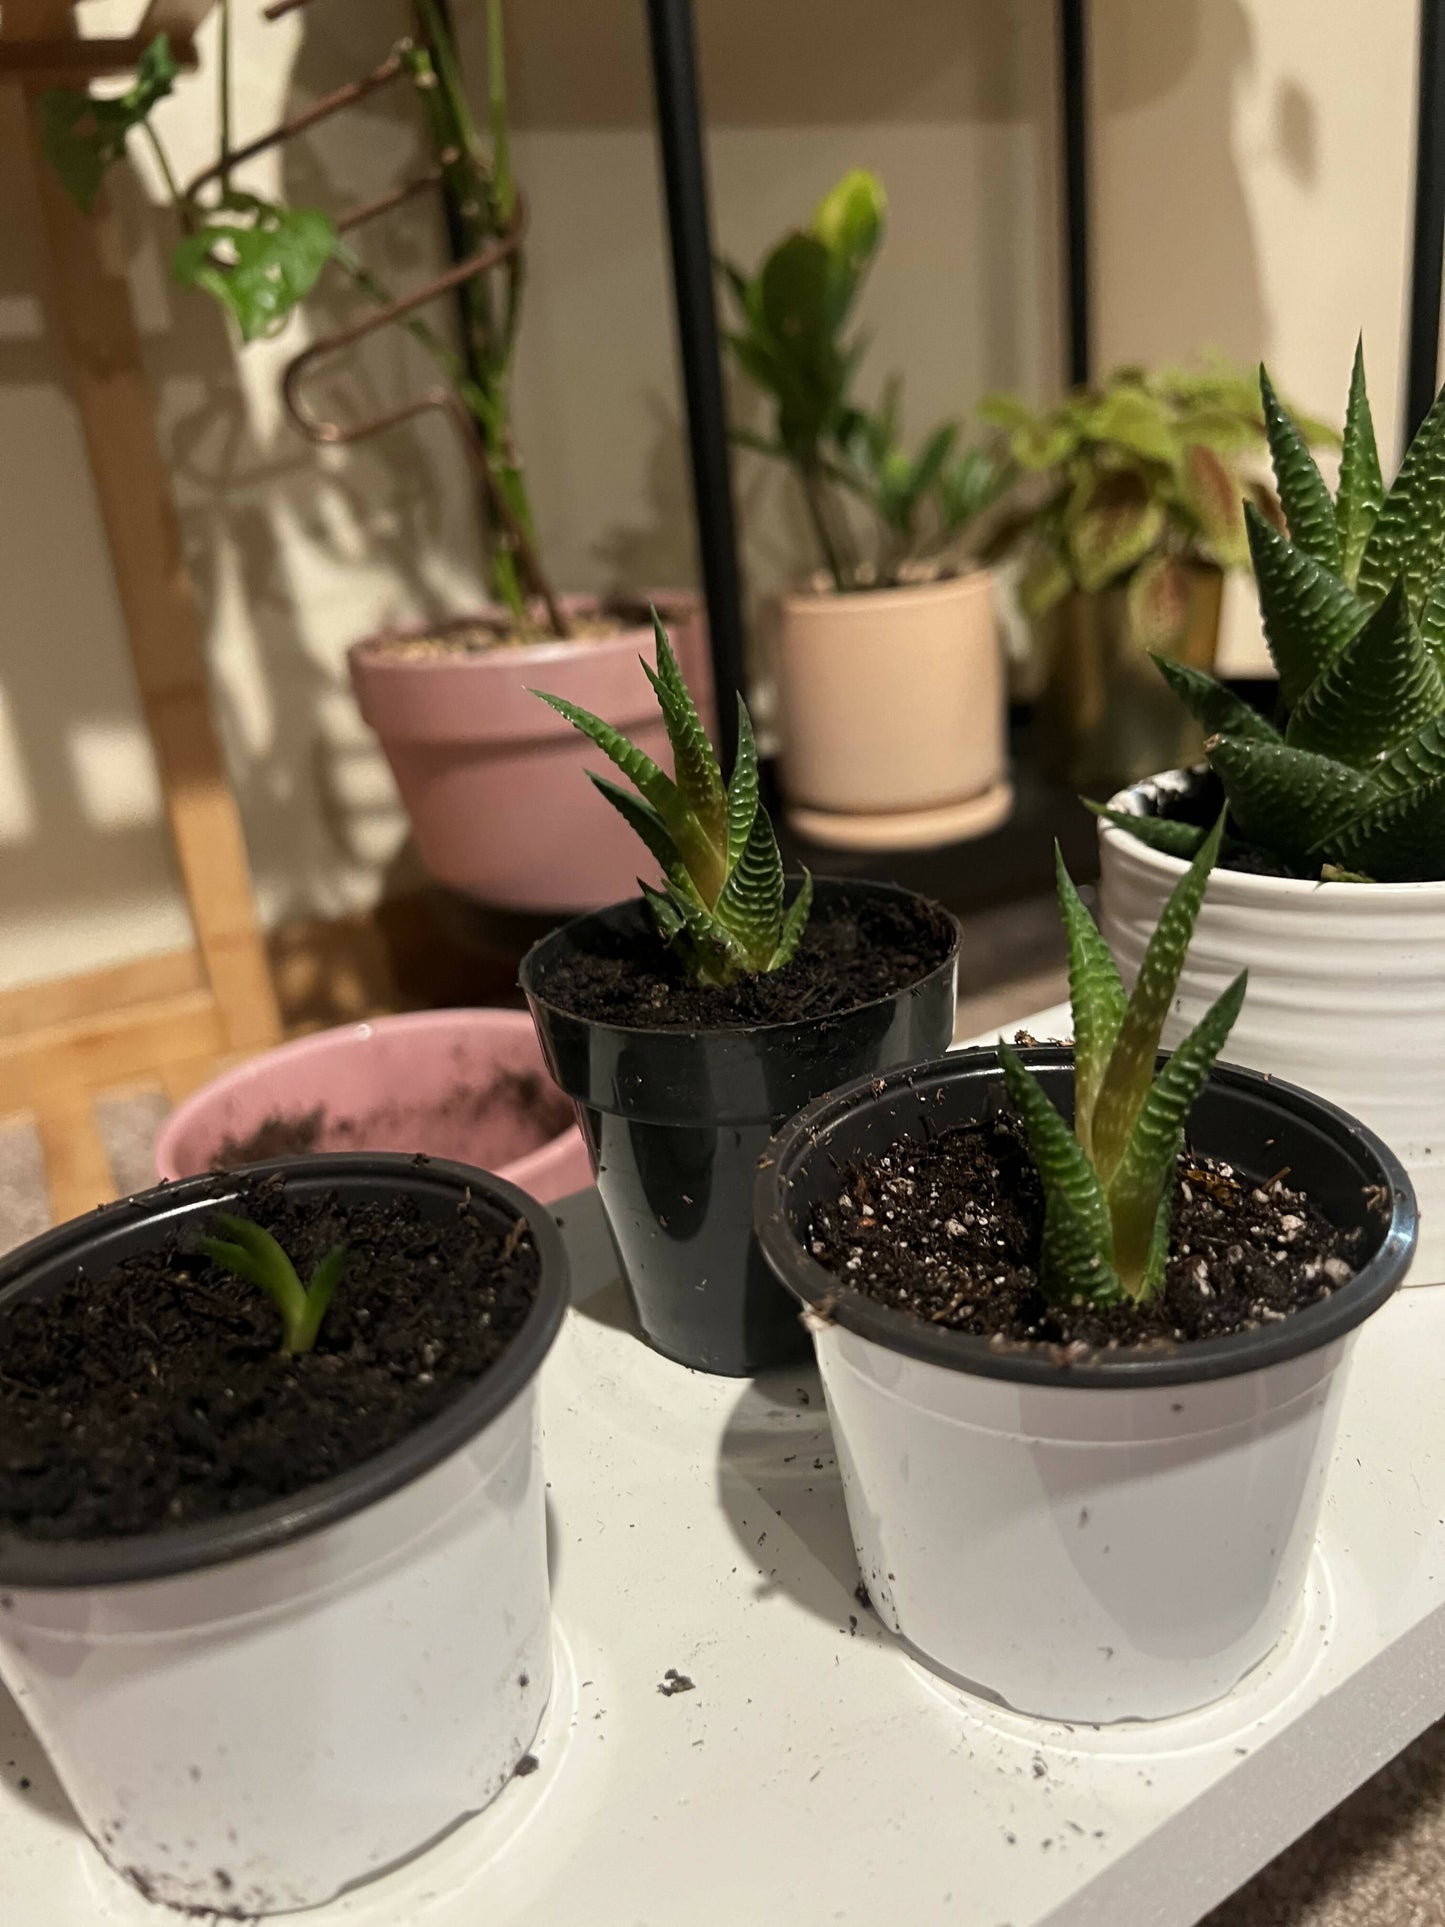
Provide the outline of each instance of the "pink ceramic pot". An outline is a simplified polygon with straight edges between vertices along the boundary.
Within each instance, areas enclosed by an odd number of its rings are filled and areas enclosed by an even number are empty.
[[[532,912],[584,910],[635,894],[638,875],[653,876],[656,870],[634,835],[585,780],[584,771],[612,768],[567,722],[530,693],[534,688],[556,693],[604,717],[664,767],[671,767],[666,735],[638,655],[654,660],[654,641],[649,621],[606,639],[502,648],[467,656],[408,658],[387,653],[386,640],[425,633],[436,624],[395,630],[352,646],[349,666],[362,715],[379,736],[407,809],[421,860],[438,881],[494,906]],[[666,625],[683,672],[706,721],[712,712],[710,661],[701,603],[690,593],[656,592],[651,597]],[[567,613],[586,616],[608,608],[598,598],[564,597]]]
[[[298,1127],[267,1132],[274,1144],[256,1149],[254,1157],[305,1151],[422,1151],[504,1177],[545,1204],[591,1184],[590,1164],[569,1103],[550,1079],[529,1013],[502,1009],[454,1009],[390,1016],[306,1036],[267,1052],[212,1081],[189,1098],[169,1117],[155,1149],[157,1175],[171,1181],[242,1160],[235,1153],[266,1124]]]

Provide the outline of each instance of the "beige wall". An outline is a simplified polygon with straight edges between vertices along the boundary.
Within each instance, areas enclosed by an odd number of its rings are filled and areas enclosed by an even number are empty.
[[[1269,361],[1304,405],[1337,412],[1356,330],[1364,326],[1382,438],[1395,443],[1412,141],[1414,0],[1375,0],[1367,35],[1344,0],[1093,0],[1099,359],[1183,357],[1206,345]],[[267,917],[333,912],[375,894],[404,837],[384,767],[350,707],[341,660],[346,643],[379,621],[467,599],[479,580],[469,480],[443,425],[429,422],[348,454],[312,451],[279,418],[275,375],[304,334],[236,356],[211,308],[168,287],[148,185],[120,201],[189,554],[208,606],[218,705]],[[873,374],[903,367],[914,428],[1001,385],[1049,393],[1059,364],[1053,8],[1043,0],[918,0],[887,10],[864,0],[698,0],[719,245],[749,260],[850,164],[876,168],[891,196],[890,240],[866,303]],[[19,163],[17,106],[0,88],[0,825],[0,985],[172,946],[185,932],[79,441],[43,324],[33,189]],[[532,200],[531,272],[517,406],[544,538],[558,578],[578,588],[694,578],[695,569],[640,0],[515,0],[512,12],[517,167]],[[260,26],[258,0],[237,0],[245,127],[253,129],[382,53],[399,13],[393,0],[317,0],[304,42],[297,22]],[[338,204],[398,179],[409,147],[404,103],[381,98],[285,157],[285,191]],[[743,459],[748,585],[756,596],[797,571],[808,551],[786,481]],[[204,79],[166,107],[166,126],[186,166],[200,166],[214,137]],[[399,397],[417,372],[394,341],[369,354],[350,399]],[[395,234],[382,263],[399,284],[436,255],[421,220]],[[135,9],[121,0],[92,0],[86,29],[111,31]],[[1246,606],[1230,622],[1233,660],[1247,661],[1254,633]]]

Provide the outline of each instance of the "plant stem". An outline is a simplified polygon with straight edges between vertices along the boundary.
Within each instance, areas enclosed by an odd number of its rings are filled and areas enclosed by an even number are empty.
[[[219,73],[220,183],[223,194],[230,189],[230,157],[232,149],[231,46],[231,0],[221,0],[220,18]]]
[[[178,181],[164,147],[148,116],[140,124],[158,164],[173,205],[185,225],[189,225],[187,208]]]
[[[842,593],[847,586],[837,546],[828,526],[825,510],[822,479],[815,465],[806,465],[800,471],[805,500],[816,539],[837,590]]]
[[[504,221],[510,219],[515,206],[515,184],[511,173],[503,0],[487,0],[487,45],[489,118],[492,143],[492,178],[499,213]]]

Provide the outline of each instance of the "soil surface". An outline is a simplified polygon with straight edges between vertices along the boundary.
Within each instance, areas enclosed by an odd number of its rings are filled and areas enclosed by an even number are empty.
[[[458,1160],[489,1170],[528,1154],[567,1130],[574,1119],[571,1103],[539,1073],[508,1073],[482,1088],[462,1081],[425,1108],[397,1102],[354,1116],[328,1114],[324,1105],[300,1114],[272,1113],[248,1134],[224,1137],[216,1152],[212,1167],[224,1171],[271,1158],[358,1150],[399,1150]]]
[[[271,1300],[194,1249],[203,1225],[94,1279],[81,1273],[47,1301],[22,1303],[0,1318],[0,1529],[50,1541],[124,1536],[246,1511],[343,1472],[400,1440],[449,1404],[499,1358],[524,1323],[539,1288],[540,1260],[524,1221],[509,1222],[479,1202],[429,1222],[411,1199],[341,1203],[335,1194],[289,1199],[275,1178],[246,1184],[233,1210],[273,1230],[305,1279],[330,1247],[345,1243],[347,1262],[313,1352],[292,1359],[280,1355],[281,1323]]]
[[[1211,1338],[1268,1324],[1331,1294],[1356,1273],[1368,1233],[1337,1227],[1280,1177],[1263,1184],[1224,1163],[1185,1152],[1180,1158],[1165,1290],[1149,1305],[1056,1305],[1043,1298],[1036,1277],[1044,1203],[1037,1173],[1018,1124],[1006,1117],[944,1133],[923,1147],[908,1141],[843,1170],[834,1197],[815,1208],[809,1231],[811,1253],[823,1266],[875,1301],[947,1328],[1012,1342],[1101,1347],[1168,1345]]]
[[[921,980],[946,960],[955,938],[954,928],[942,911],[920,899],[852,896],[843,888],[816,905],[793,960],[782,969],[722,987],[693,984],[677,956],[657,934],[640,901],[629,907],[625,924],[589,930],[586,949],[576,945],[539,974],[537,989],[545,1000],[570,1013],[597,1022],[648,1029],[722,1029],[826,1019],[886,997]]]
[[[485,654],[501,649],[514,649],[559,640],[545,623],[537,622],[506,628],[480,620],[465,620],[441,626],[432,633],[378,638],[369,647],[376,653],[399,661]],[[569,640],[576,642],[609,639],[632,628],[651,627],[650,614],[644,609],[636,613],[575,616],[571,618]]]

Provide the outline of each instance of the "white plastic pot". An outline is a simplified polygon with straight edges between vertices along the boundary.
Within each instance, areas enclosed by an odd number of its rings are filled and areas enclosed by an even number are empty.
[[[1230,1060],[1299,1083],[1362,1119],[1394,1149],[1410,1174],[1419,1199],[1422,1232],[1411,1283],[1445,1283],[1445,882],[1402,884],[1319,883],[1216,869],[1209,882],[1163,1042],[1175,1046],[1242,967],[1250,969],[1249,994],[1227,1045]],[[1185,868],[1183,861],[1152,850],[1127,832],[1101,821],[1101,927],[1127,981],[1132,983],[1164,902]],[[1181,791],[1192,781],[1188,772],[1171,772],[1116,795],[1113,806],[1143,815],[1150,793]]]
[[[519,1192],[456,1166],[375,1155],[300,1161],[287,1167],[288,1182],[371,1195],[397,1186],[450,1211],[468,1183],[510,1221],[525,1212],[542,1253],[542,1288],[528,1321],[493,1370],[400,1444],[346,1474],[265,1509],[136,1539],[54,1544],[0,1537],[0,1673],[41,1740],[85,1828],[111,1865],[150,1899],[247,1917],[314,1905],[415,1851],[499,1794],[533,1739],[546,1707],[552,1676],[543,1479],[537,1448],[536,1372],[562,1318],[566,1264],[552,1220]],[[133,1202],[67,1227],[14,1255],[0,1271],[0,1299],[43,1290],[84,1258],[97,1268],[225,1202],[227,1181],[198,1178],[147,1195],[139,1221]]]
[[[842,1090],[805,1111],[780,1134],[758,1182],[758,1234],[769,1263],[809,1309],[861,1575],[881,1618],[932,1668],[1021,1712],[1067,1721],[1101,1722],[1178,1715],[1226,1695],[1283,1637],[1298,1606],[1315,1535],[1354,1328],[1394,1290],[1408,1264],[1415,1236],[1414,1201],[1402,1169],[1374,1136],[1317,1099],[1243,1071],[1216,1072],[1190,1123],[1196,1147],[1257,1171],[1274,1146],[1296,1161],[1296,1180],[1332,1217],[1367,1222],[1366,1186],[1382,1185],[1391,1207],[1372,1256],[1349,1285],[1278,1324],[1170,1350],[1119,1350],[1065,1363],[1050,1347],[1007,1347],[924,1323],[848,1290],[807,1253],[807,1228],[813,1205],[836,1190],[838,1168],[870,1150],[987,1117],[1002,1096],[996,1053],[978,1050]],[[1058,1102],[1072,1096],[1072,1052],[1040,1046],[1023,1054]]]

